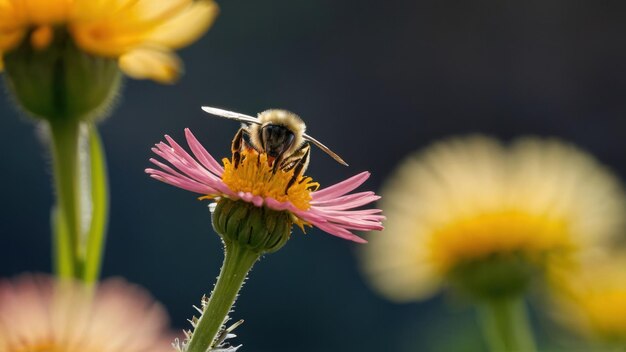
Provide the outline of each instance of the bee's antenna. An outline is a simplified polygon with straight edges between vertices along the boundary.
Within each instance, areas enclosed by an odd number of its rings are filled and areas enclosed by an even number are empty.
[[[329,155],[335,160],[341,164],[345,166],[349,166],[348,165],[344,160],[331,150],[320,142],[318,141],[314,138],[304,133],[303,138],[308,141],[315,145],[323,151]]]
[[[203,106],[202,110],[210,114],[245,123],[254,124],[260,124],[257,118],[250,116],[242,114],[213,107]]]

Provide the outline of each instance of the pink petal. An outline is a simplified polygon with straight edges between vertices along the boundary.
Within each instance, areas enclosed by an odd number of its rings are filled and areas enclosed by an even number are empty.
[[[367,243],[366,239],[361,238],[358,236],[343,228],[334,225],[329,223],[322,223],[320,224],[313,224],[313,225],[326,232],[332,235],[359,243]]]
[[[305,221],[310,223],[314,226],[333,235],[346,239],[361,243],[365,243],[366,241],[347,230],[352,229],[365,231],[378,229],[383,226],[378,223],[363,223],[360,221],[352,221],[346,218],[336,218],[328,217],[323,214],[318,213],[316,209],[312,208],[307,211],[297,214],[296,215]],[[335,221],[340,221],[340,223],[334,222]]]
[[[196,157],[208,170],[217,175],[220,176],[223,174],[224,170],[222,166],[215,160],[201,144],[192,133],[189,128],[185,128],[185,134],[188,144]]]
[[[181,172],[179,172],[155,159],[151,157],[150,161],[154,164],[160,168],[166,173],[189,184],[198,184],[203,185],[213,190],[221,190],[226,187],[220,179],[213,179],[205,180],[196,178],[192,178],[188,173],[184,174]],[[153,169],[146,169],[146,173],[147,171]],[[203,192],[196,192],[199,193],[205,193]],[[160,154],[155,151],[155,153]]]
[[[162,163],[155,159],[151,158],[150,161],[162,170],[156,170],[148,168],[145,171],[150,174],[151,173],[162,172],[170,176],[178,179],[187,181],[198,184],[205,185],[205,184],[197,181],[175,170],[167,165]]]
[[[322,203],[326,204],[322,207],[326,209],[333,209],[340,210],[351,209],[359,207],[376,201],[380,199],[380,197],[372,193],[370,194],[365,194],[354,197],[348,198],[349,196],[343,196],[347,198],[344,200],[340,197],[335,200],[328,200]],[[317,202],[311,202],[311,205],[317,207],[322,208],[319,203]]]
[[[352,215],[363,216],[375,214],[379,214],[383,211],[379,209],[371,209],[349,210],[338,210],[331,208],[323,207],[325,208],[317,207],[316,208],[325,213],[337,214],[341,213],[342,214],[346,214],[344,213],[348,212]],[[385,217],[381,215],[380,215],[383,219]]]
[[[341,196],[355,189],[365,182],[369,177],[370,173],[366,171],[356,175],[339,183],[318,191],[312,192],[311,194],[313,201],[322,201],[331,199],[336,197]]]
[[[221,178],[211,173],[195,161],[187,152],[182,149],[177,150],[163,143],[159,143],[152,149],[154,153],[160,156],[166,160],[188,177],[219,190],[223,190],[225,187]]]
[[[209,194],[214,193],[214,190],[205,185],[200,184],[185,180],[158,170],[150,169],[146,169],[146,172],[153,178],[162,182],[193,192],[203,194]]]
[[[299,209],[289,202],[280,202],[272,198],[265,198],[265,205],[272,209],[279,211],[288,211],[292,213],[298,217],[308,222],[314,221],[319,222],[324,222],[326,221],[324,217],[308,211],[304,211]]]
[[[158,175],[151,169],[145,170],[152,175],[157,175],[154,178],[175,186],[197,193],[208,194],[214,194],[223,192],[227,188],[220,178],[203,169],[198,164],[190,166],[188,161],[185,161],[184,157],[177,154],[174,148],[172,148],[163,143],[159,143],[151,150],[156,154],[168,161],[180,171],[180,172],[168,166],[153,158],[149,160],[169,175],[162,174]]]
[[[367,192],[362,192],[345,195],[339,197],[323,200],[312,200],[310,204],[318,206],[323,206],[332,205],[336,203],[340,203],[349,202],[355,199],[372,195],[375,195],[375,193],[370,191],[365,191]]]
[[[220,178],[203,167],[170,137],[166,135],[165,138],[172,144],[172,148],[163,143],[159,143],[157,146],[164,155],[160,155],[171,163],[181,171],[192,177],[201,179],[205,177],[216,180],[219,180]]]
[[[379,209],[373,209],[351,210],[340,210],[317,207],[315,207],[315,212],[322,214],[325,216],[345,216],[350,217],[367,218],[380,219],[384,220],[386,218],[381,215],[377,215],[383,211]]]
[[[344,227],[364,231],[381,229],[383,224],[377,219],[372,219],[374,220],[359,217],[355,217],[343,215],[335,215],[323,214],[324,218],[328,221],[340,225],[344,225]]]
[[[258,207],[259,207],[263,206],[264,202],[264,198],[260,196],[247,192],[238,192],[237,195],[239,198],[249,203],[251,203]]]

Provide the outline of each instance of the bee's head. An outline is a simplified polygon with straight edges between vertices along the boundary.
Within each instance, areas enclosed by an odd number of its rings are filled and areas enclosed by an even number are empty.
[[[283,125],[268,123],[261,126],[261,138],[263,147],[268,156],[275,158],[284,153],[292,147],[295,136],[293,132]]]
[[[256,139],[255,144],[261,147],[270,157],[277,158],[284,154],[289,155],[304,142],[303,137],[306,127],[303,121],[296,115],[290,112],[283,110],[269,110],[260,113],[258,118],[261,125],[252,127],[256,130],[251,133],[251,138]]]

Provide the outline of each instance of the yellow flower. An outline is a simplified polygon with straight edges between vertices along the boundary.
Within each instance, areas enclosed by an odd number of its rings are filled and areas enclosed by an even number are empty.
[[[59,28],[64,28],[69,34],[79,48],[89,54],[118,60],[120,69],[131,77],[140,79],[147,78],[166,83],[176,80],[182,69],[181,62],[173,51],[188,45],[198,39],[210,26],[218,13],[218,6],[211,0],[22,0],[0,0],[0,69],[2,69],[2,56],[14,50],[26,39],[35,50],[44,50],[52,43]]]
[[[118,279],[109,279],[94,289],[77,282],[54,281],[51,277],[25,275],[12,280],[0,280],[0,351],[5,352],[160,352],[171,351],[170,334],[166,327],[167,319],[164,309],[141,289]]]
[[[373,236],[370,245],[362,248],[362,261],[364,270],[376,289],[391,299],[399,301],[422,299],[434,294],[443,284],[453,284],[469,290],[492,295],[518,293],[525,289],[530,280],[552,263],[574,260],[579,251],[598,247],[618,234],[625,222],[626,204],[618,180],[590,156],[574,147],[557,141],[532,138],[522,139],[507,147],[492,139],[476,136],[443,141],[406,159],[389,180],[383,190],[381,207],[388,215],[384,234]]]
[[[626,252],[621,251],[607,255],[595,256],[587,258],[577,271],[561,273],[559,279],[554,301],[556,308],[555,315],[563,324],[575,329],[589,338],[622,345],[626,344]]]

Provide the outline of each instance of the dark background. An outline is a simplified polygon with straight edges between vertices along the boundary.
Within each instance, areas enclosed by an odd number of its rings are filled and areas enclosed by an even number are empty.
[[[527,134],[558,136],[580,145],[611,167],[623,178],[626,174],[626,10],[623,2],[595,1],[352,1],[265,1],[221,0],[221,14],[212,30],[196,44],[181,51],[188,73],[174,86],[127,80],[115,114],[100,125],[109,160],[112,208],[104,276],[122,276],[149,289],[169,309],[174,327],[184,328],[202,294],[210,292],[222,260],[221,243],[212,230],[206,203],[197,202],[195,195],[149,179],[143,172],[151,155],[149,147],[167,133],[180,140],[184,128],[189,126],[215,156],[226,156],[238,124],[201,113],[200,105],[217,106],[250,114],[269,108],[285,108],[300,114],[308,124],[310,134],[327,144],[351,165],[347,169],[315,149],[308,173],[326,186],[366,169],[374,174],[363,188],[376,189],[405,155],[442,137],[479,131],[505,139]],[[482,349],[471,309],[454,300],[438,298],[424,303],[394,305],[371,293],[358,271],[354,254],[357,245],[314,230],[303,236],[297,228],[287,247],[257,263],[232,316],[247,322],[237,331],[246,351],[470,351]],[[9,277],[25,271],[50,271],[49,211],[52,201],[49,158],[31,123],[2,98],[0,114],[3,147],[0,180],[0,276]]]

